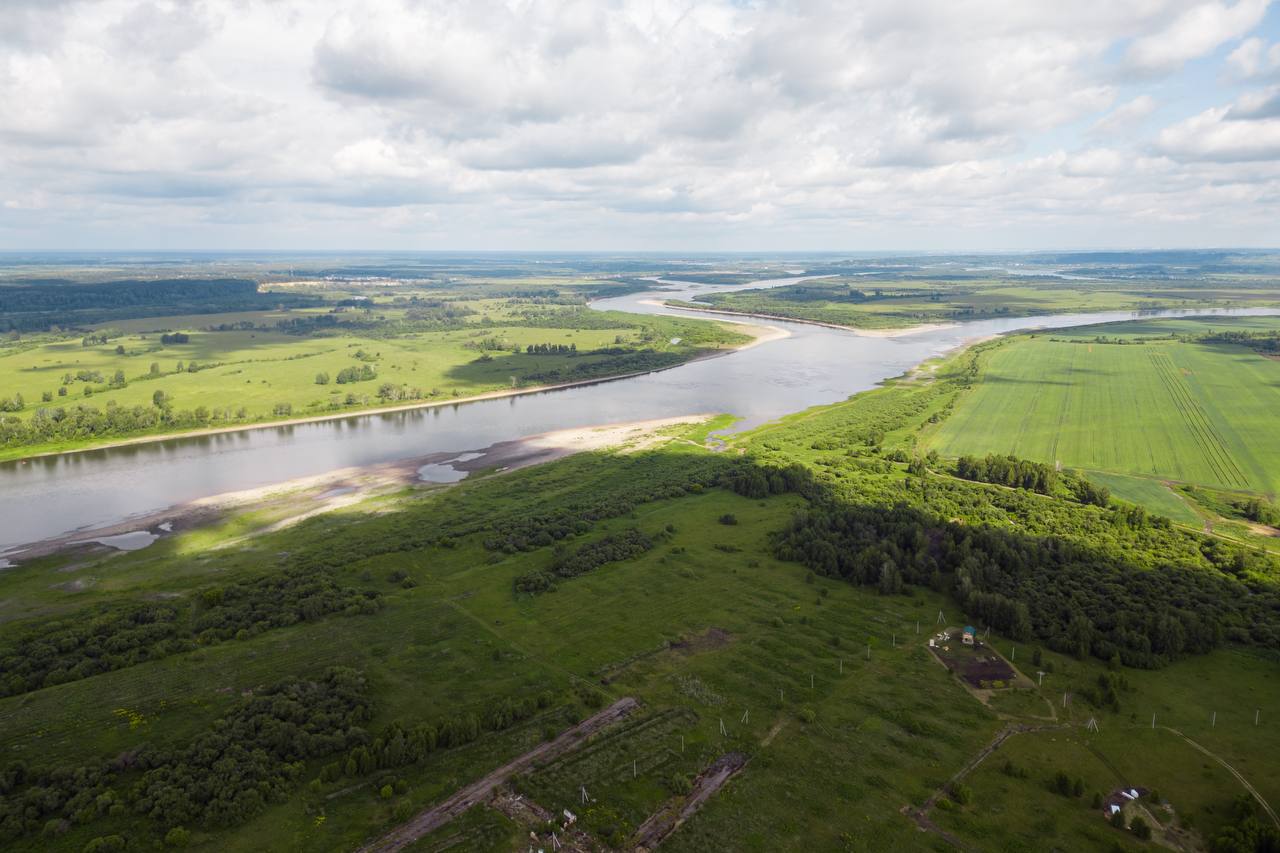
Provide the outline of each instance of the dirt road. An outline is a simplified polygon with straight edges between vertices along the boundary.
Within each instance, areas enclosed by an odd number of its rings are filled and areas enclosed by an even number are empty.
[[[689,818],[735,774],[743,768],[749,759],[744,753],[730,752],[717,759],[695,781],[691,791],[678,808],[672,807],[661,809],[644,822],[636,832],[634,846],[636,850],[652,850]]]
[[[476,782],[456,792],[444,801],[427,809],[373,842],[359,848],[359,853],[389,853],[401,850],[465,812],[472,806],[487,799],[497,787],[514,775],[527,769],[537,761],[554,758],[578,746],[594,733],[623,719],[640,705],[634,698],[626,697],[561,734],[553,740],[543,743],[495,770]]]

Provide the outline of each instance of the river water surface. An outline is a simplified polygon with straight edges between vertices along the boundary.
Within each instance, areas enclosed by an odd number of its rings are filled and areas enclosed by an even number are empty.
[[[734,429],[749,428],[807,407],[839,401],[977,337],[1036,327],[1052,328],[1131,319],[1135,312],[1109,312],[977,321],[893,338],[862,336],[843,330],[774,320],[750,322],[785,329],[790,336],[748,349],[636,377],[531,394],[305,424],[174,439],[0,464],[0,556],[8,549],[75,531],[97,528],[201,498],[327,472],[443,452],[460,454],[525,436],[555,430],[698,413],[730,412],[743,418]],[[593,308],[708,318],[712,315],[668,309],[645,303],[657,299],[690,299],[700,294],[742,288],[667,282],[669,289],[597,301]],[[1222,310],[1221,314],[1276,314],[1275,309]],[[800,278],[751,283],[752,289],[793,283]],[[458,479],[443,471],[440,480]]]

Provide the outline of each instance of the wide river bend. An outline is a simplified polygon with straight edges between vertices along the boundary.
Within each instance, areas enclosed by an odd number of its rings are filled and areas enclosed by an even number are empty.
[[[303,424],[170,439],[0,464],[0,557],[15,547],[78,530],[95,529],[201,498],[328,472],[438,453],[480,450],[496,443],[554,430],[708,412],[728,412],[742,417],[735,429],[749,428],[808,407],[840,401],[977,337],[1036,327],[1055,328],[1133,318],[1132,311],[985,320],[889,338],[793,322],[754,320],[748,322],[785,329],[790,336],[741,351],[635,377],[524,395]],[[595,309],[715,318],[645,303],[661,299],[691,299],[699,294],[741,288],[664,281],[665,289],[596,301]],[[1275,314],[1275,309],[1222,310],[1217,314]],[[794,283],[799,278],[751,283],[752,289]]]

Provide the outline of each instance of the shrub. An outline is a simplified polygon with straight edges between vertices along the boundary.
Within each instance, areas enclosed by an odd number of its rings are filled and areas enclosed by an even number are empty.
[[[190,832],[182,827],[172,827],[166,834],[164,838],[165,845],[171,847],[184,847],[190,842]]]

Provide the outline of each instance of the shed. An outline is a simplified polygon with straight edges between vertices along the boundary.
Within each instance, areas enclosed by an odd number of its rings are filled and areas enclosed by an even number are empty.
[[[974,645],[976,632],[974,626],[964,626],[962,634],[962,642],[967,645]]]

